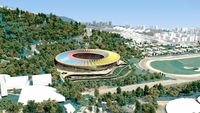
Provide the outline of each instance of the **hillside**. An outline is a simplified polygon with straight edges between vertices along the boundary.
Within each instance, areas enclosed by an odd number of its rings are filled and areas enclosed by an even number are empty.
[[[77,22],[68,22],[64,21],[59,17],[55,15],[51,14],[48,15],[41,13],[36,14],[25,11],[24,11],[17,9],[13,10],[5,8],[0,8],[0,56],[4,54],[5,57],[16,57],[20,58],[23,57],[24,51],[25,51],[30,48],[29,45],[41,42],[51,42],[56,41],[62,39],[68,39],[75,36],[83,35],[85,31],[85,26]]]
[[[14,76],[29,75],[47,73],[54,73],[56,68],[54,62],[55,56],[64,51],[89,48],[96,49],[102,49],[114,51],[121,55],[121,59],[125,61],[133,55],[136,56],[141,56],[140,52],[133,47],[130,48],[126,43],[128,41],[119,35],[107,32],[95,30],[92,30],[92,35],[88,37],[85,34],[85,26],[77,22],[64,22],[61,18],[57,16],[52,14],[46,15],[42,13],[35,14],[30,12],[24,11],[18,9],[12,10],[4,8],[0,8],[0,69],[0,73],[5,73]]]

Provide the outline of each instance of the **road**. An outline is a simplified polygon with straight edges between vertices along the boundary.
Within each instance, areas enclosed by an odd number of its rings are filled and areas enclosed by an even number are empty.
[[[152,82],[137,84],[123,86],[121,87],[122,91],[130,91],[135,90],[139,87],[144,88],[145,84],[146,85],[150,87],[153,87],[154,85],[162,83],[163,86],[167,86],[172,85],[181,84],[191,82],[196,80],[162,80],[158,81]],[[100,87],[99,92],[100,94],[104,94],[109,92],[114,93],[116,92],[117,87],[112,87],[114,88],[107,88],[101,89]],[[94,90],[93,90],[89,92],[83,92],[83,94],[95,95],[94,94]]]
[[[198,75],[199,76],[190,77],[192,76],[188,77],[188,76],[183,77],[185,76],[181,76],[166,74],[167,77],[172,78],[174,79],[166,80],[162,80],[151,82],[144,83],[138,84],[129,85],[123,86],[121,87],[122,91],[130,91],[135,90],[139,87],[144,88],[145,84],[146,85],[150,87],[155,86],[153,85],[160,84],[160,82],[163,86],[167,86],[181,84],[188,83],[194,81],[200,80],[200,76]],[[112,88],[106,87],[108,88],[99,88],[99,92],[100,94],[104,94],[109,92],[114,93],[116,92],[117,87],[110,87]],[[147,59],[143,59],[139,64],[139,65],[141,68],[146,70],[149,69],[149,65],[145,64],[150,62],[147,61],[152,60],[151,58],[145,58]],[[83,92],[82,94],[85,94],[94,95],[94,90],[90,90],[90,91]],[[185,55],[184,57],[190,57],[189,55]],[[196,58],[198,56],[199,58],[200,55],[195,55]],[[174,58],[170,56],[168,57],[166,58]],[[150,70],[151,72],[155,72],[156,71]],[[191,57],[195,57],[194,56],[191,55]],[[158,58],[157,56],[156,60]]]

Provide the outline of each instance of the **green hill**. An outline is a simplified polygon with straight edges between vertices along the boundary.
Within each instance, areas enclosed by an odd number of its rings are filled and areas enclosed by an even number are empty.
[[[84,48],[101,49],[109,50],[117,52],[121,55],[121,59],[125,61],[133,55],[136,56],[141,56],[140,52],[134,48],[130,48],[125,42],[131,41],[125,39],[118,34],[111,33],[106,31],[92,30],[92,35],[90,36],[85,35],[85,26],[80,23],[76,22],[68,22],[64,21],[59,17],[55,15],[51,14],[48,15],[41,13],[36,14],[24,11],[18,9],[12,10],[5,8],[0,8],[0,73],[6,73],[12,76],[29,75],[55,72],[55,65],[54,61],[56,55],[64,51]],[[37,51],[31,51],[33,47],[32,45],[36,46]]]
[[[24,52],[25,50],[29,48],[29,45],[41,42],[45,43],[54,42],[56,41],[65,39],[66,40],[70,39],[72,37],[83,35],[85,31],[85,26],[75,21],[71,22],[73,20],[65,17],[59,17],[55,15],[51,14],[45,15],[47,14],[40,13],[36,14],[21,10],[17,9],[13,10],[6,8],[0,8],[0,56],[4,55],[6,57],[16,57],[20,58]]]

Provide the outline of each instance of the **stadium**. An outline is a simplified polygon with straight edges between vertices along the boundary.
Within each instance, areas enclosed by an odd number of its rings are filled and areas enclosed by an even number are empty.
[[[59,72],[60,72],[65,76],[63,77],[74,75],[72,76],[85,75],[100,75],[109,73],[112,69],[113,67],[117,66],[118,62],[120,59],[120,55],[117,54],[117,53],[110,51],[98,49],[81,49],[79,50],[73,50],[64,52],[57,55],[55,59],[55,62]]]

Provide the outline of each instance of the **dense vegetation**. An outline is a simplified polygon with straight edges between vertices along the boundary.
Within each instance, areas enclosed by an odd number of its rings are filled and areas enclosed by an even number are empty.
[[[127,46],[125,43],[129,41],[120,36],[120,35],[103,31],[92,30],[92,35],[90,36],[85,35],[85,26],[77,22],[66,22],[57,16],[51,14],[47,15],[42,13],[35,14],[24,11],[18,9],[12,10],[5,8],[0,8],[0,73],[4,73],[9,74],[12,76],[16,76],[31,75],[45,73],[52,73],[53,78],[53,82],[52,87],[55,87],[59,93],[63,94],[67,99],[74,99],[79,102],[82,98],[81,92],[87,87],[92,88],[98,87],[103,85],[114,86],[125,86],[123,85],[138,83],[150,80],[154,80],[159,79],[164,76],[160,74],[155,74],[148,73],[145,75],[136,75],[134,69],[135,67],[126,60],[133,56],[137,57],[141,57],[141,52],[132,47]],[[131,65],[131,69],[129,74],[125,77],[120,78],[112,80],[92,81],[88,81],[77,83],[75,83],[66,78],[64,82],[59,78],[59,73],[57,72],[54,64],[54,60],[55,56],[61,52],[69,50],[78,49],[83,49],[86,48],[97,48],[115,51],[121,55],[121,59],[125,61],[127,65]],[[41,104],[37,104],[33,102],[29,102],[28,105],[24,106],[14,103],[9,100],[2,99],[0,102],[1,104],[0,109],[4,109],[7,111],[18,112],[23,106],[23,112],[30,112],[30,109],[39,112],[45,112],[45,110],[60,112],[61,110],[56,102],[43,102],[41,106]],[[134,103],[136,99],[134,95],[139,97],[144,95],[139,93],[133,94],[127,94],[128,95],[132,95],[132,97],[128,96],[121,98],[121,96],[126,94],[120,93],[119,93],[114,96],[110,97],[110,101],[106,99],[106,96],[102,96],[100,99],[104,100],[109,101],[107,106],[111,109],[112,112],[117,112],[121,110],[120,106],[124,105],[128,103]],[[40,52],[38,53],[31,50],[31,45],[36,45],[36,49]],[[26,50],[32,53],[29,58],[26,54]],[[113,104],[113,100],[119,101],[119,105]],[[47,109],[46,106],[51,107]],[[139,90],[142,92],[142,89]]]
[[[76,36],[83,35],[85,32],[85,26],[77,22],[70,22],[72,23],[61,21],[63,20],[53,14],[47,15],[40,13],[36,14],[27,12],[28,11],[23,11],[18,9],[14,10],[10,10],[6,8],[0,8],[0,55],[1,61],[0,68],[0,73],[5,73],[9,74],[13,76],[21,75],[34,74],[38,74],[44,71],[44,73],[49,73],[53,64],[53,58],[52,54],[45,56],[48,52],[46,50],[46,54],[42,53],[34,57],[26,58],[25,52],[30,50],[30,45],[35,44],[42,44],[44,45],[54,43],[60,40],[69,40]],[[51,60],[47,60],[48,57]],[[65,44],[70,46],[67,47],[71,46],[69,44]]]
[[[155,111],[158,107],[157,100],[162,97],[178,97],[189,96],[200,92],[200,81],[196,81],[188,84],[183,84],[175,86],[171,86],[165,87],[161,85],[163,84],[154,85],[154,86],[150,88],[147,86],[143,87],[145,88],[143,89],[139,87],[135,90],[130,91],[132,92],[127,92],[121,91],[121,89],[122,88],[118,87],[116,93],[113,94],[109,93],[103,95],[99,97],[98,101],[106,101],[109,107],[111,105],[117,106],[120,108],[121,108],[120,106],[122,106],[130,104],[135,104],[136,107],[135,112],[136,113],[155,113]],[[142,103],[137,100],[143,101]],[[121,112],[123,111],[119,111],[117,112]]]
[[[75,36],[82,35],[85,31],[85,26],[81,24],[76,22],[72,22],[70,23],[62,21],[62,19],[52,14],[48,15],[41,13],[36,14],[27,12],[28,11],[23,11],[18,9],[14,10],[9,10],[6,8],[0,8],[0,43],[1,41],[0,48],[0,55],[4,54],[5,56],[10,57],[21,57],[21,54],[23,54],[23,49],[28,49],[28,45],[29,45],[36,42],[49,42],[56,41],[60,39],[68,39]]]
[[[0,15],[1,13],[0,20],[0,56],[2,60],[0,65],[1,69],[0,68],[0,73],[5,73],[9,74],[13,76],[25,75],[34,74],[45,73],[49,73],[54,65],[54,59],[57,54],[64,51],[68,50],[84,48],[97,48],[110,50],[118,52],[122,57],[123,60],[132,55],[139,56],[141,53],[133,48],[130,48],[125,44],[126,40],[120,36],[121,35],[106,32],[102,32],[95,30],[92,31],[92,36],[88,37],[84,35],[85,31],[85,26],[79,23],[75,22],[68,23],[63,21],[58,17],[52,14],[48,15],[42,14],[43,13],[35,14],[31,13],[19,10],[20,9],[13,10],[9,10],[5,8],[0,8]],[[37,48],[41,54],[37,54],[33,57],[26,57],[25,53],[30,50],[30,45],[35,45],[33,44],[37,44]],[[88,45],[89,47],[85,46]]]
[[[133,48],[128,47],[125,43],[128,41],[117,34],[110,33],[102,31],[92,30],[92,36],[88,37],[89,36],[84,35],[84,26],[77,22],[69,23],[63,21],[58,17],[54,15],[35,14],[22,11],[18,9],[14,10],[9,10],[3,7],[0,11],[2,12],[1,22],[2,34],[1,38],[2,42],[0,51],[3,51],[0,56],[6,61],[0,64],[1,70],[0,68],[0,73],[6,73],[12,75],[10,76],[28,75],[44,73],[50,73],[54,65],[54,60],[55,56],[61,52],[69,50],[84,48],[98,48],[116,51],[120,54],[125,61],[126,61],[128,57],[135,56],[140,56],[140,51],[138,51]],[[32,57],[27,58],[20,55],[24,53],[23,49],[29,49],[32,43],[36,42],[38,51],[40,51],[40,54],[36,54]],[[20,26],[22,34],[14,34],[13,29],[18,29]],[[110,81],[105,82],[109,82],[103,85],[114,84],[120,85],[118,80],[114,80],[117,81],[113,83],[109,83]],[[15,51],[17,55],[9,55],[11,51]],[[17,42],[21,45],[16,44],[12,44],[11,42]],[[6,26],[11,27],[12,29],[6,29],[5,25]],[[136,78],[127,78],[131,81]],[[126,85],[126,83],[121,83],[122,85]],[[21,58],[17,60],[15,57]],[[12,24],[10,26],[6,23]],[[131,72],[132,76],[134,71]],[[15,49],[19,47],[21,49]],[[124,79],[119,81],[125,81]],[[131,82],[135,84],[135,81]],[[99,86],[98,84],[94,86]],[[19,21],[21,22],[19,25]],[[17,23],[13,25],[13,23]],[[31,22],[36,21],[38,22]],[[12,48],[9,47],[12,46]]]
[[[140,74],[135,74],[134,70],[133,69],[129,70],[126,71],[130,71],[127,76],[118,78],[119,79],[108,80],[92,81],[83,81],[79,83],[82,84],[88,88],[93,88],[103,86],[123,86],[132,84],[141,83],[147,81],[154,80],[158,80],[164,78],[164,75],[159,73],[154,73],[146,72],[144,75]]]
[[[54,61],[55,56],[61,52],[69,50],[84,48],[97,48],[110,50],[115,51],[120,54],[122,59],[128,63],[126,60],[132,56],[140,57],[140,52],[133,47],[133,48],[128,47],[125,43],[129,41],[120,36],[120,35],[102,31],[92,30],[92,35],[88,37],[85,33],[85,26],[79,23],[75,22],[67,22],[63,21],[58,17],[52,14],[48,15],[41,13],[37,14],[31,13],[17,9],[15,10],[10,10],[6,8],[0,8],[0,43],[0,55],[1,59],[0,68],[0,73],[6,73],[12,76],[28,75],[56,72]],[[150,80],[147,78],[143,78],[146,76],[137,75],[134,74],[134,67],[132,66],[131,72],[126,78],[122,78],[118,80],[112,80],[114,81],[107,80],[100,82],[95,83],[89,82],[82,83],[83,86],[92,87],[87,84],[94,84],[94,88],[103,85],[119,85],[121,86],[134,83],[145,80]],[[34,55],[30,57],[23,56],[25,50],[30,50],[30,45],[35,44],[37,45],[37,49],[40,53],[38,54],[34,53]],[[152,76],[147,76],[151,78],[149,79],[160,78],[156,75],[152,74]]]
[[[23,111],[23,113],[63,113],[64,111],[64,110],[57,102],[49,100],[41,102],[42,103],[36,103],[33,101],[28,101],[27,105],[23,106],[21,103],[17,103],[12,101],[8,99],[4,99],[0,100],[0,111],[2,112],[3,110],[7,112],[5,113],[19,113]]]

